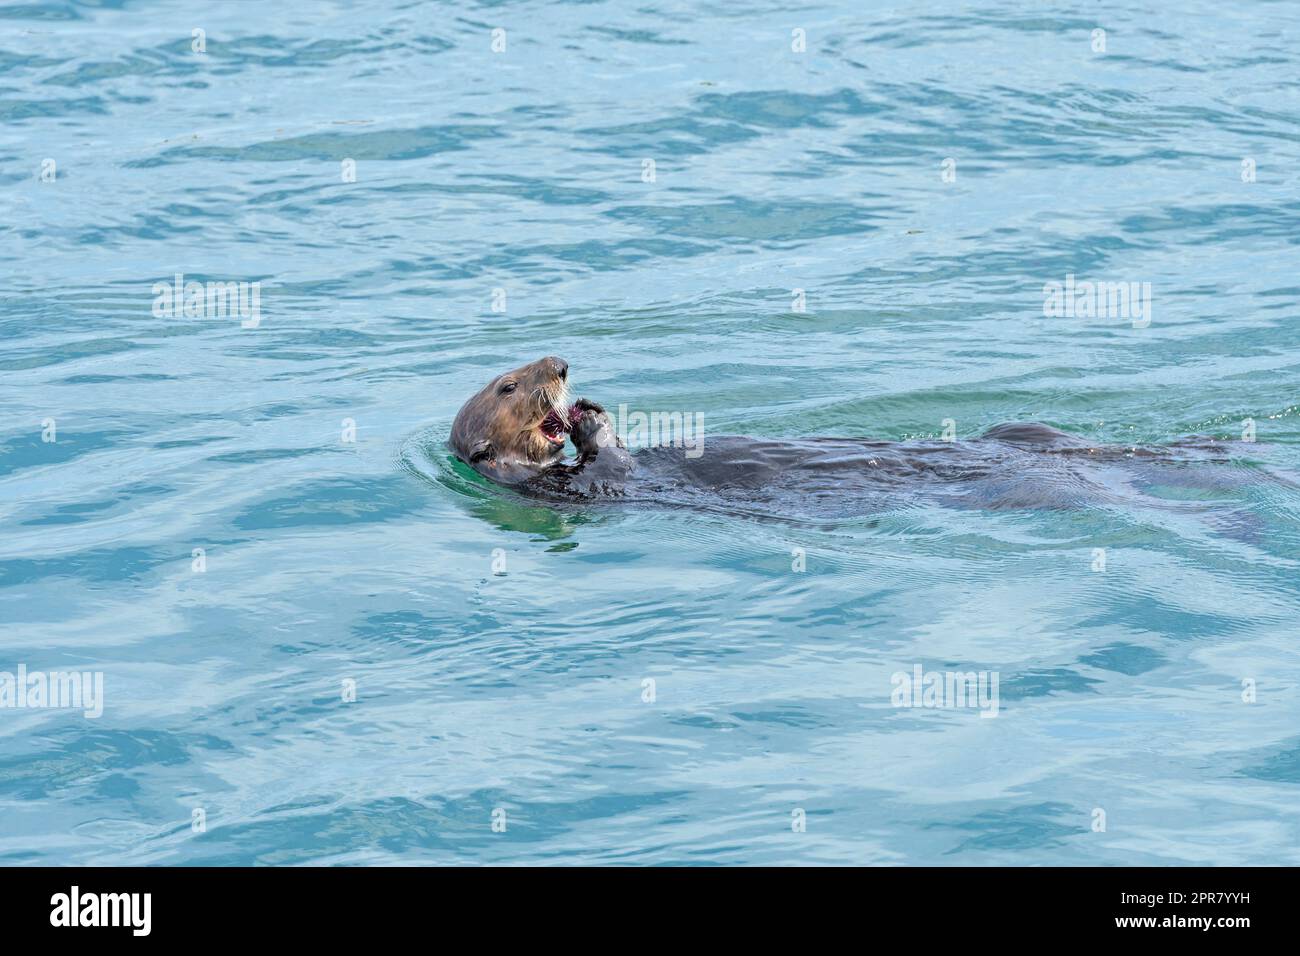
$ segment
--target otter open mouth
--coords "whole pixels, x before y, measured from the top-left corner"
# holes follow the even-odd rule
[[[560,445],[564,444],[566,436],[570,428],[569,424],[555,409],[551,409],[538,427],[542,435],[551,443]]]
[[[567,435],[582,416],[582,409],[576,403],[567,409],[563,416],[559,410],[552,408],[537,428],[549,442],[559,445],[563,444]]]

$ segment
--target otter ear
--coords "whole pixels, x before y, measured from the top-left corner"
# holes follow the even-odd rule
[[[470,455],[469,460],[471,464],[490,458],[494,455],[495,450],[490,440],[486,439],[481,439],[473,444],[470,449]]]

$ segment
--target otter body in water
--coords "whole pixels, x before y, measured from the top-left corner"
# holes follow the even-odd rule
[[[700,455],[688,455],[682,447],[651,447],[629,454],[601,406],[585,399],[567,405],[568,363],[548,356],[496,378],[465,404],[456,417],[450,442],[456,456],[482,474],[531,496],[557,501],[615,499],[788,516],[861,515],[897,506],[901,499],[917,499],[960,508],[1018,508],[1075,507],[1129,499],[1154,486],[1227,487],[1240,479],[1189,474],[1189,464],[1226,460],[1226,443],[1205,439],[1158,447],[1096,446],[1041,423],[1015,423],[996,426],[974,440],[890,442],[851,438],[758,439],[739,436],[709,436]],[[574,460],[563,457],[566,436],[579,452]]]

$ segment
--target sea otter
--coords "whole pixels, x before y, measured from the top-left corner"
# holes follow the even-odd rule
[[[1228,443],[1196,438],[1165,446],[1099,446],[1040,423],[1001,424],[970,440],[889,442],[858,438],[761,439],[738,436],[709,436],[691,455],[681,446],[646,447],[631,455],[601,405],[585,398],[568,403],[568,362],[550,355],[495,378],[459,409],[449,441],[455,456],[486,477],[528,495],[557,501],[605,499],[688,506],[786,517],[827,517],[864,514],[925,501],[963,508],[1054,508],[1106,504],[1140,497],[1172,508],[1195,504],[1147,494],[1174,486],[1226,489],[1249,481],[1241,469],[1189,469],[1194,462],[1225,462]],[[565,459],[566,437],[578,452],[574,459]]]

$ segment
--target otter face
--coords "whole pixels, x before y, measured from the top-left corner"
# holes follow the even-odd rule
[[[457,457],[488,477],[507,483],[523,481],[563,458],[565,438],[570,426],[566,405],[568,363],[558,357],[548,356],[497,377],[466,402],[456,415],[449,444]]]

